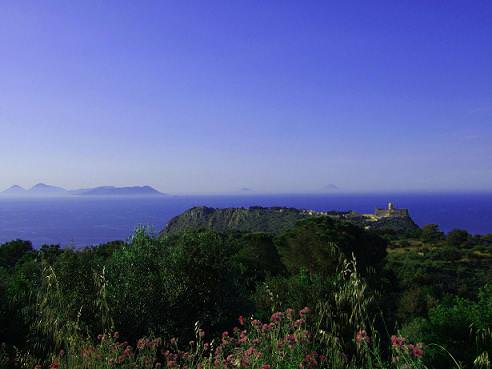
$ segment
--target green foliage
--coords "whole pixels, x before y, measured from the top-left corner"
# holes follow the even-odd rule
[[[29,255],[33,253],[32,243],[28,241],[19,240],[15,240],[1,245],[0,250],[0,268],[10,268],[15,267],[16,263],[24,257]]]
[[[386,242],[376,234],[370,233],[350,223],[334,221],[326,217],[321,217],[300,221],[291,229],[282,234],[277,240],[277,246],[283,262],[290,273],[297,273],[303,266],[310,272],[327,276],[332,275],[336,272],[341,256],[348,257],[355,255],[362,270],[369,268],[378,268],[386,254]]]
[[[309,273],[306,269],[302,268],[298,274],[286,276],[276,276],[268,279],[259,285],[254,297],[256,304],[256,314],[261,318],[267,318],[273,311],[285,309],[289,307],[296,309],[300,309],[305,306],[315,306],[320,301],[325,301],[333,291],[334,285],[333,277],[329,278],[323,277],[315,273]]]
[[[423,362],[413,350],[416,340],[436,343],[425,348],[424,359],[429,367],[450,368],[454,362],[444,351],[449,350],[466,367],[485,365],[490,354],[491,288],[479,289],[492,280],[492,239],[487,236],[471,236],[462,232],[451,232],[446,240],[435,226],[426,227],[421,238],[405,238],[400,234],[389,235],[388,231],[368,231],[351,223],[337,221],[325,216],[295,221],[287,228],[280,230],[277,217],[263,224],[266,218],[260,216],[249,225],[276,227],[276,233],[220,232],[209,230],[178,232],[157,237],[140,228],[128,242],[114,242],[81,250],[63,249],[56,245],[46,245],[37,250],[33,250],[29,242],[15,241],[0,246],[0,341],[6,344],[0,356],[0,364],[6,356],[19,367],[33,368],[36,363],[46,363],[62,348],[67,355],[59,358],[60,364],[71,367],[106,367],[110,363],[98,361],[96,353],[109,356],[110,344],[94,341],[94,337],[118,329],[121,338],[133,346],[140,337],[151,336],[176,337],[180,343],[195,339],[194,323],[198,322],[209,337],[218,337],[223,330],[234,324],[239,314],[268,321],[273,312],[312,307],[312,320],[306,328],[311,332],[309,345],[295,348],[305,350],[312,347],[329,358],[326,367],[343,369],[394,368],[422,368]],[[145,368],[143,358],[150,354],[154,363],[163,359],[160,352],[133,351],[126,364]],[[273,363],[273,349],[281,340],[272,337],[252,347]],[[403,325],[403,332],[412,340],[389,348],[389,333]],[[296,354],[277,367],[298,367],[302,357]],[[93,362],[73,355],[84,348],[90,348]],[[240,349],[229,353],[238,358],[249,349],[240,345]],[[125,347],[119,347],[117,354],[121,355]]]
[[[488,272],[492,266],[492,246],[480,237],[468,238],[466,247],[449,246],[447,240],[442,240],[438,242],[423,242],[415,239],[407,240],[407,247],[401,247],[401,241],[388,249],[385,268],[388,275],[392,275],[387,294],[391,295],[390,301],[385,304],[389,305],[391,301],[395,302],[394,317],[399,323],[405,323],[417,316],[425,316],[428,310],[436,306],[440,301],[449,295],[459,296],[470,299],[475,299],[480,288],[488,283],[492,283],[492,275]]]
[[[447,242],[449,246],[453,246],[458,247],[464,245],[470,238],[470,234],[465,230],[455,229],[451,231],[450,231],[447,236]]]
[[[454,359],[469,365],[479,356],[485,352],[487,356],[492,354],[492,288],[488,286],[480,290],[477,302],[458,297],[448,299],[437,306],[429,310],[427,317],[414,320],[402,330],[407,334],[427,342],[437,342],[448,351],[453,353]],[[452,359],[439,347],[435,347],[429,350],[426,361],[435,367],[444,369],[452,365]]]
[[[189,321],[199,321],[211,329],[218,329],[230,321],[230,314],[238,313],[244,305],[243,292],[239,285],[235,265],[231,260],[239,248],[238,243],[227,236],[212,232],[187,233],[175,236],[162,238],[153,238],[141,230],[136,233],[131,243],[116,251],[108,265],[107,272],[110,307],[115,324],[124,335],[133,339],[150,333],[150,329],[160,334],[178,334],[182,337],[189,337],[192,332],[182,328],[189,326]]]
[[[275,245],[273,235],[266,233],[250,233],[238,235],[238,240],[239,246],[238,251],[231,259],[232,263],[237,266],[243,286],[248,290],[253,291],[258,283],[263,281],[269,277],[284,274],[286,271],[280,259],[279,254]]]
[[[437,242],[444,239],[445,238],[444,233],[440,231],[439,226],[435,224],[427,224],[422,227],[422,230],[420,236],[423,241],[428,242]]]
[[[39,284],[39,278],[41,269],[36,259],[36,253],[29,248],[30,243],[16,243],[16,246],[21,246],[22,253],[12,253],[12,243],[8,243],[0,246],[0,252],[4,255],[16,255],[15,258],[7,257],[3,260],[11,260],[6,263],[7,267],[0,267],[0,343],[4,342],[10,345],[21,347],[26,344],[26,336],[28,338],[33,314],[26,314],[33,307],[35,299],[34,292]],[[8,252],[2,252],[5,246]]]
[[[96,343],[80,335],[80,330],[65,330],[60,337],[65,342],[64,349],[47,361],[51,368],[75,369],[120,367],[126,368],[227,369],[238,367],[250,369],[291,368],[306,368],[325,367],[333,369],[351,369],[422,368],[421,349],[410,348],[411,344],[393,346],[394,355],[383,357],[378,338],[367,312],[371,299],[365,283],[358,275],[354,261],[344,261],[340,267],[340,275],[334,283],[335,289],[332,302],[321,304],[317,313],[306,307],[299,310],[288,308],[284,311],[276,311],[263,321],[252,316],[248,318],[240,316],[234,329],[222,333],[220,338],[210,337],[196,323],[194,331],[194,340],[189,342],[188,351],[182,351],[178,339],[140,338],[134,348],[126,342],[118,341],[119,332],[100,334]],[[56,278],[50,271],[45,277],[52,287]],[[343,328],[348,328],[349,336],[343,337]],[[356,328],[363,326],[369,331]],[[57,296],[56,290],[50,299]]]
[[[8,353],[7,353],[5,344],[0,344],[0,369],[8,369],[11,364],[10,361]]]

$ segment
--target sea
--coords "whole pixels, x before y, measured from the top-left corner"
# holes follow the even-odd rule
[[[376,207],[385,207],[390,200],[397,208],[408,208],[413,219],[420,226],[431,223],[438,224],[443,231],[449,231],[455,228],[465,229],[474,234],[483,234],[492,233],[492,192],[490,193],[449,193],[369,194],[287,195],[194,196],[130,197],[110,197],[106,198],[77,196],[50,198],[22,198],[0,197],[0,244],[15,239],[30,240],[36,248],[46,244],[58,244],[64,247],[80,248],[115,240],[127,240],[138,226],[144,226],[154,233],[160,232],[173,217],[194,206],[203,205],[213,207],[281,206],[324,211],[333,210],[345,211],[350,210],[365,213],[372,213]]]

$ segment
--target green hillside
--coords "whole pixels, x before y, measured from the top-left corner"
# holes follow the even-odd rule
[[[219,232],[230,231],[257,232],[268,232],[278,234],[294,226],[298,220],[320,217],[324,217],[350,223],[366,229],[380,232],[404,234],[413,233],[419,229],[410,217],[396,217],[378,218],[365,216],[351,212],[330,211],[326,212],[291,208],[273,207],[225,208],[220,209],[201,206],[192,208],[173,218],[164,229],[162,234],[175,234],[185,231],[205,229],[212,230]]]

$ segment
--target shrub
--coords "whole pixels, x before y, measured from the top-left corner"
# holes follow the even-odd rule
[[[465,230],[455,229],[451,231],[450,231],[447,236],[447,242],[449,246],[453,246],[456,247],[464,245],[470,238],[470,234]]]

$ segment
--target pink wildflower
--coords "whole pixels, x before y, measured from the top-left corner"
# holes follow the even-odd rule
[[[284,314],[281,312],[276,312],[272,314],[271,319],[272,322],[278,322],[282,319]]]
[[[403,346],[406,340],[406,338],[404,337],[398,337],[392,334],[391,339],[392,346],[399,346],[399,347]]]
[[[305,307],[299,312],[299,316],[302,318],[307,314],[311,312],[311,309],[309,307]]]
[[[355,341],[359,344],[363,342],[368,343],[370,342],[370,339],[366,331],[364,330],[359,330],[356,335]]]

